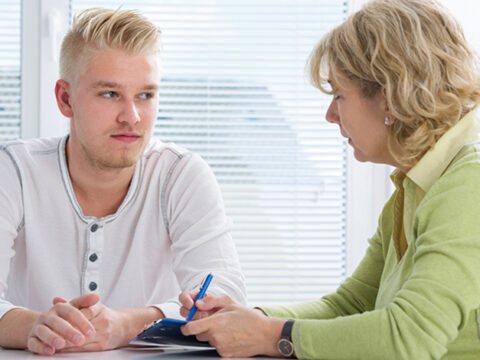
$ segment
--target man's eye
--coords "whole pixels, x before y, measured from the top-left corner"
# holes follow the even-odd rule
[[[140,98],[144,100],[147,100],[152,98],[153,96],[153,94],[151,93],[142,93],[141,95],[140,93]]]
[[[117,93],[113,91],[105,91],[107,92],[102,92],[101,95],[102,97],[109,98],[113,98],[117,96]]]

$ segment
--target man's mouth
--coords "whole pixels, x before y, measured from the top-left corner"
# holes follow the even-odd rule
[[[136,141],[141,137],[139,134],[135,133],[121,133],[117,134],[111,135],[111,137],[118,141],[120,141],[124,143],[132,143]]]

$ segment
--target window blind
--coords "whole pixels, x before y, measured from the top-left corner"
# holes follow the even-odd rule
[[[344,19],[347,12],[347,2],[335,0],[222,0],[165,0],[145,1],[71,0],[72,13],[94,6],[133,8],[139,9],[162,28],[164,47],[159,113],[154,132],[155,137],[181,145],[201,155],[213,169],[222,190],[227,213],[233,220],[233,235],[246,279],[249,301],[253,304],[288,303],[316,298],[335,289],[345,276],[346,200],[346,146],[337,129],[323,121],[330,99],[309,85],[305,70],[307,58],[314,45],[327,30]]]
[[[20,137],[20,58],[21,36],[21,0],[0,0],[0,100],[0,142],[16,139]]]

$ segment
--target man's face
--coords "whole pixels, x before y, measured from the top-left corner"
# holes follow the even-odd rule
[[[154,54],[131,54],[114,48],[94,53],[88,57],[79,75],[70,85],[70,103],[73,115],[70,126],[69,151],[76,153],[69,154],[69,158],[81,159],[86,160],[89,164],[101,169],[114,168],[126,168],[134,165],[142,154],[152,135],[152,129],[157,115],[158,105],[159,70],[158,57]]]

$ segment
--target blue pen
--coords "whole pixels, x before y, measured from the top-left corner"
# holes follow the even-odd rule
[[[195,314],[197,310],[197,309],[195,305],[196,301],[199,300],[203,298],[210,283],[213,277],[212,273],[208,274],[203,283],[198,294],[196,300],[195,298],[194,304],[188,315],[187,322],[188,322],[192,319]]]

